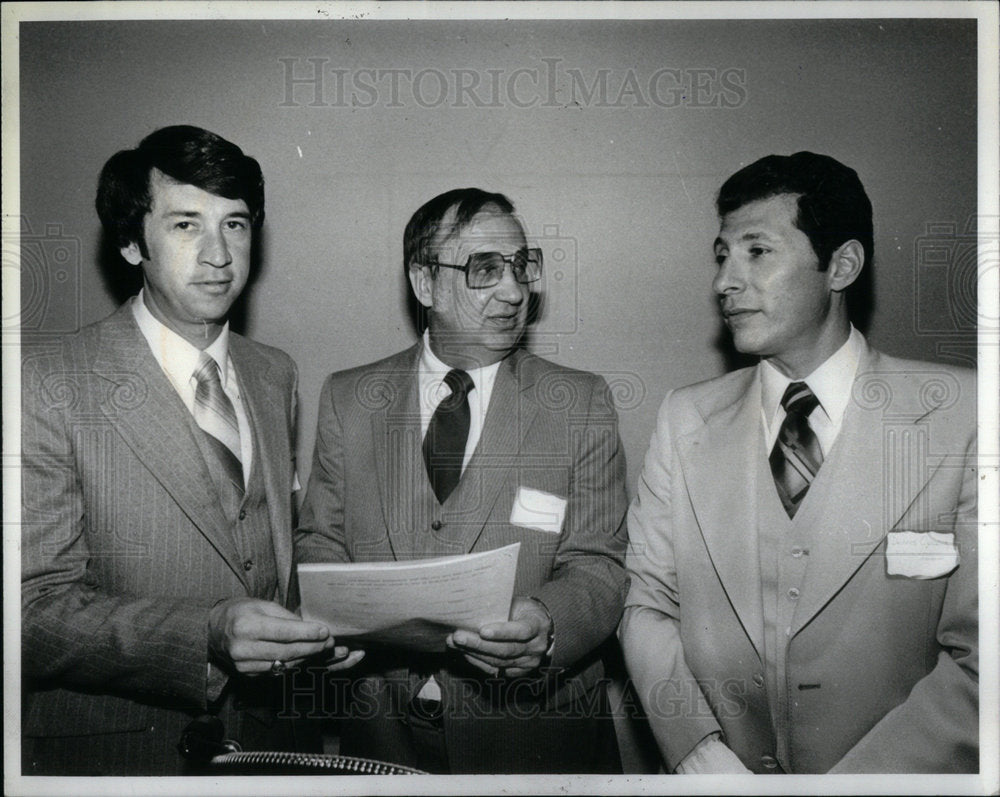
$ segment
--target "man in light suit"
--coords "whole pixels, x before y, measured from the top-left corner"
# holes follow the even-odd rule
[[[258,164],[230,142],[202,129],[179,125],[156,130],[133,149],[113,155],[101,173],[96,208],[126,262],[143,270],[143,290],[110,317],[54,344],[26,349],[23,362],[22,661],[26,693],[23,724],[23,774],[179,774],[189,771],[176,748],[183,728],[202,713],[221,717],[227,735],[250,749],[292,746],[293,728],[273,715],[281,681],[266,674],[334,647],[326,627],[304,622],[284,606],[291,600],[293,453],[296,371],[288,355],[230,332],[226,317],[248,278],[253,235],[264,219],[263,179]]]
[[[613,634],[624,601],[624,461],[617,430],[617,416],[604,379],[554,364],[517,348],[527,323],[531,284],[541,277],[541,251],[527,247],[524,231],[505,196],[460,188],[432,199],[414,214],[405,231],[404,266],[416,299],[428,312],[428,326],[419,344],[381,361],[332,375],[322,390],[315,455],[296,539],[296,557],[305,562],[405,560],[488,550],[521,543],[510,621],[485,625],[476,632],[455,630],[439,653],[419,655],[400,650],[369,650],[355,681],[338,685],[347,700],[341,750],[441,773],[580,772],[609,771],[619,766],[602,683],[601,645]]]
[[[902,360],[874,351],[849,321],[846,294],[872,260],[872,207],[855,172],[831,158],[802,151],[789,157],[769,156],[739,171],[724,184],[716,201],[722,225],[714,246],[718,268],[713,285],[737,350],[762,357],[759,365],[667,393],[628,517],[631,586],[619,634],[628,665],[668,770],[686,773],[975,772],[978,768],[978,674],[975,381],[972,372],[937,364]]]

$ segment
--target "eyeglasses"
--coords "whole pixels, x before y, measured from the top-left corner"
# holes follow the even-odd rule
[[[479,252],[471,254],[464,265],[458,265],[434,261],[426,265],[433,267],[441,266],[464,271],[466,284],[469,289],[482,289],[494,287],[501,282],[506,265],[510,265],[513,277],[518,283],[527,284],[539,280],[541,276],[543,256],[540,248],[529,248],[520,250],[514,254],[509,256],[496,252]]]

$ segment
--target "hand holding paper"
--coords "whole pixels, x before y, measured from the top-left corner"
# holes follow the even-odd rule
[[[542,604],[528,598],[516,598],[513,604],[510,621],[489,623],[480,627],[478,633],[459,629],[449,636],[448,645],[462,653],[470,664],[490,674],[497,674],[498,670],[503,670],[505,675],[515,677],[529,674],[540,666],[546,655],[552,630],[552,621]]]
[[[379,643],[421,651],[444,652],[448,636],[458,628],[474,632],[488,624],[508,625],[519,547],[517,543],[503,548],[466,555],[397,562],[302,564],[298,565],[303,618],[324,623],[342,644],[345,638],[361,642]],[[335,664],[334,669],[342,669],[357,662],[353,653],[341,664]]]

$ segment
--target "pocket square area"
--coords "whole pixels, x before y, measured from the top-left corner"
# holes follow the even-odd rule
[[[513,525],[536,529],[545,532],[559,534],[562,528],[567,502],[565,498],[539,490],[521,486],[518,490],[512,508],[509,522]]]
[[[919,579],[928,579],[937,578],[948,574],[958,566],[960,559],[953,532],[927,532],[895,531],[889,533],[887,537],[886,562],[888,575],[896,575]]]

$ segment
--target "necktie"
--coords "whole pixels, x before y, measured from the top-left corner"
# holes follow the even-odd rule
[[[470,412],[467,394],[475,386],[469,374],[454,368],[445,377],[444,381],[452,391],[438,406],[431,419],[423,444],[423,454],[428,477],[439,502],[443,504],[460,481],[470,422]]]
[[[239,428],[233,404],[223,390],[218,363],[210,356],[203,352],[193,376],[196,381],[195,399],[193,413],[196,423],[207,435],[208,441],[221,463],[226,475],[241,491],[244,487]]]
[[[818,399],[804,382],[794,382],[789,385],[780,401],[787,414],[780,427],[776,442],[769,459],[770,466],[781,501],[790,518],[794,517],[799,506],[823,462],[823,455],[818,439],[808,423],[808,417],[819,404]]]

